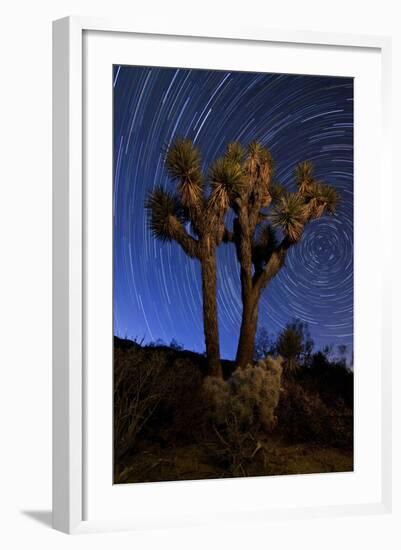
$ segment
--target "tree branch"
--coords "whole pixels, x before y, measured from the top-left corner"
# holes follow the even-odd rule
[[[253,286],[258,292],[262,291],[270,280],[272,280],[279,271],[284,264],[285,259],[288,248],[293,244],[288,237],[284,237],[284,238],[274,251],[265,266],[264,269],[254,275],[253,282]]]
[[[250,197],[253,201],[248,208],[250,235],[253,237],[260,215],[261,208],[265,208],[269,206],[271,202],[271,196],[268,190],[270,185],[272,172],[271,167],[267,162],[258,167],[258,168],[256,177],[252,189]]]
[[[182,224],[176,216],[170,214],[168,220],[169,232],[171,239],[175,240],[183,249],[185,253],[189,256],[193,258],[199,258],[199,242],[190,235],[188,233]]]

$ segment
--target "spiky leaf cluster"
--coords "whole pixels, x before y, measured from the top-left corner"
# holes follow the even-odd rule
[[[324,184],[320,184],[320,199],[325,208],[330,214],[334,214],[339,203],[340,197],[335,188],[331,186]]]
[[[148,221],[151,232],[157,238],[163,241],[167,241],[173,239],[173,231],[172,218],[182,221],[184,217],[182,208],[177,197],[173,194],[163,189],[162,187],[157,187],[150,195],[147,201],[146,206],[148,214]]]
[[[332,215],[335,211],[339,201],[339,196],[335,188],[322,183],[318,183],[312,182],[307,190],[303,194],[304,199],[307,206],[307,216],[308,220],[321,217],[325,211],[326,211]]]
[[[300,193],[290,193],[283,196],[274,204],[270,217],[273,227],[281,228],[284,233],[291,242],[297,242],[301,237],[304,229],[305,219],[305,203],[303,198]]]
[[[273,164],[272,158],[269,150],[257,141],[252,141],[247,148],[243,163],[244,179],[244,185],[243,190],[246,197],[251,197],[256,195],[263,197],[262,202],[267,205],[267,199],[271,200],[268,191]]]
[[[212,205],[215,205],[222,210],[226,210],[233,199],[241,193],[243,185],[243,172],[240,164],[228,156],[225,156],[215,161],[211,168],[209,177],[210,181],[211,189],[210,201]]]
[[[308,220],[320,218],[324,211],[325,207],[321,199],[321,184],[319,183],[312,182],[309,186],[308,190],[303,192],[302,194],[306,204],[306,216]]]
[[[272,200],[273,203],[277,201],[283,196],[287,195],[288,191],[284,188],[284,186],[279,183],[275,181],[270,184],[269,190]]]
[[[227,147],[227,152],[226,150],[225,156],[228,160],[241,164],[245,158],[246,152],[242,146],[239,142],[231,142]]]
[[[203,188],[200,153],[190,139],[177,138],[173,143],[168,150],[166,157],[166,164],[168,172],[171,178],[178,181],[178,191],[183,205],[189,208],[195,207],[199,207],[202,201],[203,193]]]
[[[296,180],[300,193],[304,193],[309,190],[314,180],[314,171],[313,164],[309,161],[303,161],[297,165],[296,170]]]
[[[292,374],[299,369],[299,359],[303,350],[302,333],[294,326],[288,326],[280,333],[277,343],[277,351],[284,359],[284,369],[288,374]]]
[[[247,153],[246,166],[248,170],[251,175],[260,175],[261,170],[265,169],[270,170],[273,168],[273,160],[270,151],[259,142],[257,141],[252,141],[248,146]]]
[[[272,157],[268,149],[259,142],[254,140],[248,144],[248,153],[249,159],[254,159],[260,164],[267,162],[272,165]]]

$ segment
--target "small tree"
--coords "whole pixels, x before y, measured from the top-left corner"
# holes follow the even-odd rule
[[[294,321],[286,326],[283,331],[279,334],[277,342],[277,352],[283,357],[284,361],[283,360],[284,373],[290,376],[297,372],[300,367],[302,359],[309,346],[308,340],[304,340],[303,324],[297,321]]]

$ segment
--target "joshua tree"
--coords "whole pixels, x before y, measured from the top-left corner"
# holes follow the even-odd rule
[[[222,372],[220,360],[216,292],[217,288],[216,257],[216,248],[222,241],[225,229],[224,218],[229,206],[227,183],[236,181],[236,170],[241,178],[240,167],[229,165],[224,159],[213,164],[207,179],[202,175],[200,153],[190,139],[177,139],[167,151],[166,160],[167,171],[176,185],[175,193],[158,186],[151,194],[146,205],[149,215],[149,225],[154,236],[163,241],[176,241],[190,258],[198,259],[201,264],[204,332],[209,374],[222,378]]]
[[[219,161],[222,168],[221,180],[225,180],[230,203],[235,215],[232,231],[225,229],[224,240],[234,242],[240,267],[241,289],[243,306],[242,319],[236,359],[237,366],[244,366],[253,361],[259,302],[264,289],[283,267],[288,249],[300,241],[306,224],[319,217],[325,212],[334,213],[339,199],[337,192],[334,188],[315,180],[313,173],[313,165],[309,162],[301,162],[296,169],[297,192],[290,192],[272,180],[273,170],[273,162],[269,150],[254,140],[245,150],[239,143],[230,143],[224,157]]]
[[[283,364],[284,372],[287,376],[291,376],[298,371],[302,364],[304,364],[310,358],[313,347],[313,342],[310,337],[308,328],[306,324],[298,320],[294,320],[286,325],[279,335],[276,344],[278,354],[282,356],[284,360]]]

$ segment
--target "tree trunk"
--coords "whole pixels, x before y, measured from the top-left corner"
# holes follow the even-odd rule
[[[202,252],[201,259],[202,286],[203,298],[203,312],[204,330],[207,360],[209,372],[210,375],[221,378],[223,377],[220,359],[217,304],[217,275],[215,249],[210,250],[207,246]]]
[[[254,350],[258,316],[259,294],[253,290],[243,296],[243,309],[240,333],[236,358],[236,365],[239,367],[243,367],[253,362]]]

